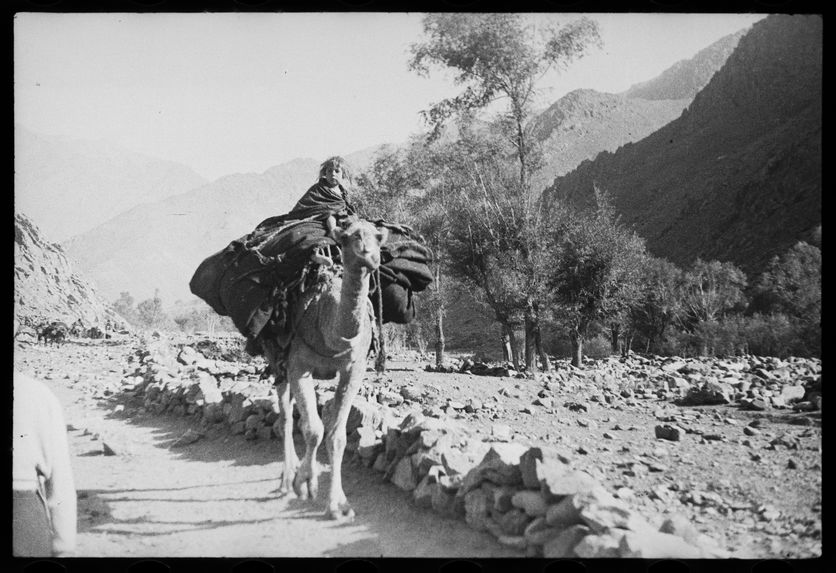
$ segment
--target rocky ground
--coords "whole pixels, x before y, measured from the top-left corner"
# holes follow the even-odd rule
[[[384,375],[369,372],[359,400],[380,406],[396,423],[421,418],[449,428],[462,428],[479,454],[490,444],[537,446],[559,453],[572,467],[589,475],[656,528],[671,520],[684,520],[734,558],[807,558],[821,555],[821,361],[746,357],[725,360],[642,357],[588,361],[581,370],[557,360],[555,372],[525,376],[496,365],[478,364],[457,355],[444,372],[432,372],[430,357],[406,354],[391,357]],[[266,396],[270,390],[257,380],[262,364],[243,355],[237,343],[173,338],[149,343],[171,349],[168,368],[149,361],[148,342],[134,338],[109,342],[74,341],[61,348],[46,348],[22,339],[15,344],[15,367],[85,396],[92,407],[107,413],[108,424],[146,424],[150,420],[179,420],[167,445],[181,452],[219,446],[231,438],[243,449],[277,449],[276,418],[267,410],[248,410],[221,400],[213,416],[204,408],[198,417],[194,396],[185,390],[180,401],[150,391],[188,379],[196,386],[210,373],[224,396],[234,387],[256,388]],[[355,441],[357,456],[346,461],[358,477],[349,498],[360,496],[366,482],[398,492],[393,484],[381,484],[364,466],[380,460],[362,457]],[[400,497],[406,506],[418,497],[415,483],[403,483],[392,466],[383,475],[414,495]],[[502,554],[508,547],[486,544],[473,556]],[[81,502],[82,518],[96,522],[96,508]],[[447,556],[452,546],[434,545],[424,555]],[[319,402],[326,407],[333,384],[322,383]],[[379,442],[368,450],[383,454]],[[189,475],[189,466],[174,471]],[[377,425],[377,440],[385,429]],[[146,471],[158,472],[151,463]],[[522,523],[532,522],[532,513]]]

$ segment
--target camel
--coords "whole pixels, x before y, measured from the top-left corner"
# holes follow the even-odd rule
[[[330,236],[340,245],[343,269],[341,278],[335,273],[323,287],[303,296],[291,309],[290,316],[295,332],[288,347],[285,380],[277,383],[280,410],[283,420],[283,442],[284,466],[279,491],[286,494],[292,488],[298,497],[313,499],[317,496],[319,471],[316,460],[316,452],[324,438],[331,463],[332,477],[328,494],[326,514],[331,519],[353,519],[355,513],[347,500],[342,487],[341,468],[346,441],[346,424],[351,405],[365,373],[368,351],[372,341],[374,313],[369,299],[370,275],[380,266],[380,248],[388,236],[387,229],[378,229],[366,221],[353,218],[345,229],[328,224]],[[315,379],[329,380],[339,376],[335,396],[334,415],[323,423],[318,414],[315,391]],[[293,402],[297,403],[306,448],[301,463],[297,458],[293,440]],[[274,372],[278,372],[277,361],[278,354],[275,342],[267,340],[262,343],[265,355]],[[312,258],[319,263],[331,264],[329,260],[316,255]]]

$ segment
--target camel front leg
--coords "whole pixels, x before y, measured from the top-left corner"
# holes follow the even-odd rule
[[[352,403],[362,380],[365,368],[365,363],[351,363],[348,369],[340,373],[340,380],[335,393],[335,413],[329,422],[329,426],[326,430],[326,447],[331,461],[332,477],[329,490],[327,516],[332,519],[353,519],[355,514],[353,509],[347,500],[343,490],[341,469],[346,443],[346,426]]]
[[[291,395],[289,382],[283,382],[277,386],[279,402],[279,407],[282,418],[283,430],[283,452],[284,466],[279,491],[280,493],[285,494],[289,492],[293,486],[293,481],[299,466],[299,461],[297,457],[293,436],[293,411],[294,401]]]
[[[316,453],[323,438],[324,430],[323,425],[316,408],[315,382],[310,371],[295,365],[291,362],[288,366],[288,379],[290,383],[290,391],[296,400],[300,413],[301,422],[306,446],[304,456],[293,481],[293,489],[299,497],[315,498],[318,491],[318,469],[316,459]],[[303,489],[302,485],[306,485],[307,495]]]

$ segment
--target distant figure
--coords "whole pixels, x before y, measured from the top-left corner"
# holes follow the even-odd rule
[[[75,322],[71,325],[70,329],[70,333],[72,337],[78,338],[82,336],[86,333],[86,329],[83,322],[81,318],[77,318]]]
[[[43,383],[18,371],[13,373],[13,555],[29,557],[58,557],[72,555],[75,549],[77,528],[77,500],[70,460],[70,454],[62,408],[57,398]]]

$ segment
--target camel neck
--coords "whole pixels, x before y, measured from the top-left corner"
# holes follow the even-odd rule
[[[364,267],[346,267],[344,269],[340,294],[339,311],[337,323],[337,334],[344,339],[350,339],[356,337],[360,332],[366,318],[367,306],[366,302],[369,292],[369,281],[370,271]]]

